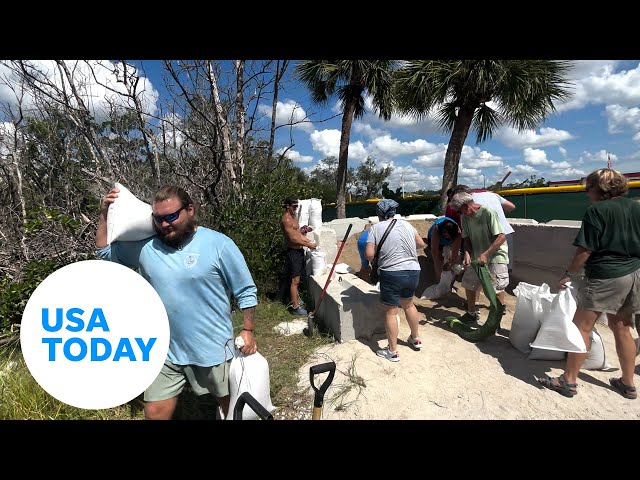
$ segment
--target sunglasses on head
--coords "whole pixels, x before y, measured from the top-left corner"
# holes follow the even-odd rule
[[[166,215],[162,215],[152,214],[153,219],[159,224],[161,224],[166,221],[167,223],[171,223],[178,219],[180,215],[180,213],[183,209],[187,208],[187,205],[183,205],[181,208],[174,212]]]

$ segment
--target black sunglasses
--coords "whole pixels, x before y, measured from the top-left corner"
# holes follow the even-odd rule
[[[171,223],[178,219],[180,215],[180,213],[183,209],[187,208],[187,205],[183,205],[181,208],[174,212],[166,215],[157,215],[152,213],[152,217],[158,224],[162,224],[165,220],[167,223]]]

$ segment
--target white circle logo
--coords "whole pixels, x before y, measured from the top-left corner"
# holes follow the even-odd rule
[[[169,347],[169,325],[166,310],[158,294],[144,278],[130,268],[113,262],[101,260],[88,260],[67,265],[48,276],[34,291],[27,304],[22,317],[20,339],[22,352],[29,371],[41,387],[56,399],[73,406],[86,409],[106,409],[124,404],[140,395],[154,380],[163,366]]]

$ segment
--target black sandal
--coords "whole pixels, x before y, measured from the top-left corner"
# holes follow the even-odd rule
[[[610,383],[614,390],[621,394],[624,397],[628,399],[637,399],[637,392],[635,387],[631,387],[626,385],[622,382],[621,378],[611,378]]]
[[[538,382],[542,385],[547,388],[555,391],[566,397],[571,398],[577,394],[577,384],[573,383],[568,383],[565,378],[563,374],[558,377],[554,378],[547,377],[538,379]],[[557,380],[557,384],[553,384],[552,380]]]

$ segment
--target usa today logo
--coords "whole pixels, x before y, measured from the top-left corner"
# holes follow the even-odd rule
[[[111,408],[124,404],[140,395],[154,380],[163,366],[169,348],[169,323],[164,305],[153,287],[135,271],[116,263],[99,260],[90,260],[70,264],[49,275],[34,291],[27,304],[22,317],[20,339],[23,356],[30,373],[42,388],[58,400],[78,408],[91,409]]]

